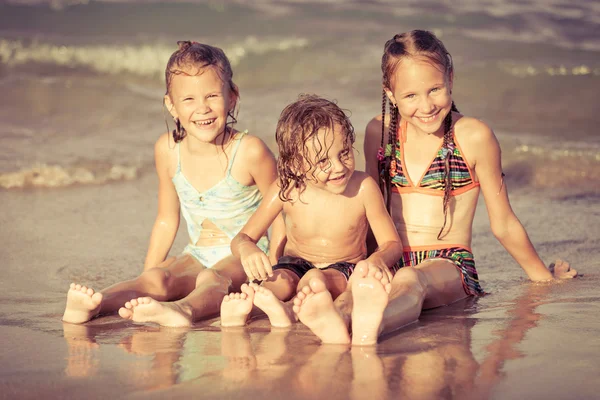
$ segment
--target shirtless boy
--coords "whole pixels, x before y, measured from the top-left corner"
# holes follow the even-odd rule
[[[273,326],[283,327],[290,326],[295,319],[294,312],[323,342],[350,343],[348,311],[351,307],[353,294],[348,284],[352,271],[360,269],[362,276],[369,275],[388,288],[396,264],[402,254],[402,244],[385,206],[376,181],[364,172],[355,171],[355,160],[352,146],[355,139],[354,130],[347,116],[335,103],[313,95],[301,95],[298,100],[284,108],[277,125],[276,138],[279,149],[278,170],[279,178],[271,186],[258,209],[231,243],[232,253],[240,258],[245,271],[250,280],[263,280],[262,284],[242,285],[242,292],[225,296],[221,308],[222,326],[237,326],[244,325],[253,305],[265,312]],[[283,211],[285,218],[287,240],[282,257],[272,267],[267,256],[256,244],[272,222]],[[366,236],[370,225],[379,248],[367,258]],[[360,320],[364,326],[366,316],[356,314],[361,310],[352,310],[351,320]],[[359,335],[362,328],[353,323],[352,332]],[[295,295],[293,310],[282,301],[291,300]]]

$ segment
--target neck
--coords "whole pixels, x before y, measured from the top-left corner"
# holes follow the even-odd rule
[[[231,129],[226,129],[226,131],[217,136],[214,141],[209,143],[201,141],[187,134],[183,141],[184,142],[188,152],[200,156],[217,156],[221,153],[224,153],[229,143],[233,133]]]

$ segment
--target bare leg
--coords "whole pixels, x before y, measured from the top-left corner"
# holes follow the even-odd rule
[[[351,342],[347,326],[339,311],[334,305],[331,294],[327,290],[324,278],[320,278],[315,276],[309,280],[309,284],[305,286],[299,291],[294,300],[293,310],[297,314],[299,319],[316,335],[325,343],[347,344]]]
[[[97,294],[93,289],[73,283],[67,295],[67,301],[63,321],[73,323],[84,323],[100,314],[108,314],[116,312],[127,301],[138,296],[149,296],[162,301],[167,301],[182,298],[194,289],[196,278],[199,272],[205,269],[194,257],[187,255],[169,258],[156,267],[145,271],[135,279],[118,283],[107,288]]]
[[[467,297],[462,285],[462,277],[455,265],[450,261],[442,259],[431,259],[423,262],[417,266],[401,268],[395,275],[392,281],[392,286],[387,307],[383,313],[381,325],[379,329],[380,334],[389,333],[417,320],[422,310],[447,305]]]
[[[138,322],[154,322],[164,326],[190,326],[194,321],[217,315],[224,297],[233,288],[238,289],[247,278],[239,260],[232,255],[222,260],[210,269],[205,269],[198,274],[196,281],[196,288],[183,299],[173,302],[161,302],[151,299],[143,300],[141,304],[129,301],[119,311],[121,317]]]

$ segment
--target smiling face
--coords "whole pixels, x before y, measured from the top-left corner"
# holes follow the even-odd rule
[[[444,119],[451,110],[452,104],[451,92],[452,86],[452,77],[445,73],[443,69],[425,58],[405,57],[400,62],[391,81],[391,89],[386,89],[386,93],[392,102],[397,104],[400,117],[413,127],[418,133],[435,134],[443,134],[444,129],[443,125]]]
[[[308,186],[324,190],[334,194],[342,194],[345,190],[352,175],[355,169],[355,162],[351,139],[342,130],[341,126],[335,124],[333,130],[326,128],[321,128],[306,144],[309,153],[305,155],[310,162],[304,162],[308,171],[306,174]]]
[[[188,136],[202,142],[215,144],[217,138],[224,133],[228,112],[234,108],[237,98],[231,91],[228,85],[223,82],[213,67],[198,69],[193,67],[183,68],[182,73],[173,76],[170,84],[169,93],[165,97],[165,103],[172,116],[180,121]]]

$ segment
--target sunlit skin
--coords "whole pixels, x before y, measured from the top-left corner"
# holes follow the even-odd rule
[[[499,144],[492,130],[483,122],[451,111],[453,76],[441,66],[423,57],[402,57],[390,82],[392,87],[383,89],[391,102],[397,105],[401,123],[406,123],[404,150],[402,154],[403,171],[412,185],[417,186],[431,163],[436,152],[442,144],[444,132],[444,118],[451,112],[456,142],[467,162],[475,182],[481,185],[450,198],[448,219],[442,239],[437,238],[444,221],[443,197],[416,191],[405,193],[391,192],[391,215],[404,247],[428,246],[428,248],[471,247],[472,227],[479,192],[483,193],[493,234],[519,264],[533,282],[573,277],[577,272],[564,262],[552,274],[543,264],[529,239],[525,230],[513,212],[508,199],[506,184],[503,179]],[[452,303],[467,296],[463,288],[461,275],[453,262],[442,259],[429,259],[412,268],[402,268],[394,276],[390,293],[378,330],[378,335],[390,332],[417,320],[423,308],[431,308]],[[381,142],[381,116],[377,116],[367,124],[364,147],[366,171],[374,179],[378,178],[377,152]],[[382,288],[372,284],[373,295],[384,293]],[[376,344],[376,335],[365,340],[363,344]],[[360,306],[368,308],[368,296],[363,296],[365,304]],[[375,306],[378,314],[382,307],[379,301]],[[383,143],[388,142],[387,133]]]
[[[188,67],[180,74],[174,76],[172,80],[169,94],[165,95],[165,105],[173,117],[179,120],[192,140],[188,145],[192,148],[200,150],[210,151],[211,146],[202,145],[202,143],[216,145],[218,139],[223,143],[227,116],[228,112],[234,108],[237,98],[229,89],[226,83],[221,80],[215,69],[210,67],[201,69],[193,67]]]
[[[354,171],[354,153],[340,127],[336,125],[332,134],[323,128],[318,132],[316,140],[328,150],[324,153],[317,151],[316,142],[307,143],[308,153],[306,157],[311,163],[305,162],[307,174],[305,190],[300,194],[295,188],[290,191],[291,202],[283,202],[279,196],[280,187],[277,183],[273,184],[260,207],[232,242],[232,252],[240,257],[249,278],[267,279],[262,286],[277,294],[271,304],[280,311],[273,319],[266,310],[272,324],[289,327],[294,318],[284,311],[280,300],[288,300],[297,292],[293,310],[300,320],[304,323],[325,343],[347,343],[351,340],[348,332],[349,314],[347,319],[339,308],[351,295],[350,291],[351,283],[344,282],[335,288],[335,296],[339,295],[334,303],[331,291],[333,285],[329,273],[338,271],[322,271],[318,269],[336,262],[344,261],[357,264],[356,268],[364,269],[379,281],[379,285],[389,286],[390,268],[399,258],[402,246],[384,204],[376,183],[363,172]],[[285,216],[287,239],[283,254],[304,258],[319,267],[310,271],[301,279],[289,271],[279,270],[273,272],[268,258],[255,244],[271,222],[283,210]],[[367,258],[365,240],[369,224],[380,248]],[[238,316],[232,315],[230,320],[225,320],[222,306],[222,323],[244,323],[246,315]],[[228,307],[234,303],[231,295],[225,298],[223,306]],[[263,290],[263,299],[268,298]]]
[[[121,317],[138,322],[153,322],[167,326],[188,326],[196,320],[217,314],[222,297],[233,288],[237,289],[247,279],[239,260],[230,255],[208,269],[195,258],[187,254],[166,258],[179,228],[180,218],[180,201],[172,179],[177,171],[178,162],[185,178],[197,191],[204,192],[225,178],[228,165],[233,153],[233,145],[241,133],[233,129],[226,129],[227,116],[235,107],[237,98],[229,83],[223,82],[213,67],[199,68],[189,66],[174,76],[164,101],[167,109],[175,119],[180,121],[187,134],[176,147],[170,132],[163,134],[155,143],[155,160],[158,179],[158,212],[153,228],[142,274],[134,279],[118,283],[98,292],[86,286],[73,283],[69,289],[63,321],[74,323],[84,323],[98,315],[118,312]],[[256,186],[263,195],[277,176],[274,156],[263,141],[247,134],[239,143],[238,151],[231,169],[231,177],[244,186]],[[196,246],[230,245],[230,238],[207,218],[202,224],[202,230]],[[283,219],[278,217],[273,227],[270,253],[274,257],[284,238]]]

